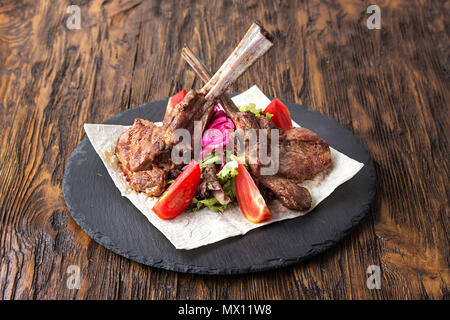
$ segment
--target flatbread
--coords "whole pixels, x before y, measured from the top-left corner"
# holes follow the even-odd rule
[[[133,191],[124,180],[118,164],[114,151],[118,138],[130,126],[95,124],[85,124],[84,128],[89,139],[105,166],[114,183],[124,197],[128,198],[141,213],[178,249],[191,249],[210,244],[231,237],[245,234],[251,230],[268,224],[305,215],[312,210],[322,201],[332,193],[337,187],[353,177],[363,166],[363,164],[348,157],[335,149],[331,148],[332,165],[325,171],[320,173],[312,180],[305,181],[301,185],[305,187],[310,191],[312,199],[312,205],[310,210],[305,212],[294,211],[286,208],[278,201],[272,201],[269,205],[273,216],[270,220],[256,224],[249,222],[243,215],[237,205],[230,206],[222,213],[217,213],[205,208],[196,212],[186,212],[171,220],[162,220],[152,212],[152,208],[158,198],[148,197],[144,194]],[[236,105],[241,106],[252,102],[259,108],[264,109],[271,101],[254,85],[250,89],[232,98]],[[300,126],[294,122],[294,126]]]

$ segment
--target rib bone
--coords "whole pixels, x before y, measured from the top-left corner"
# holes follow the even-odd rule
[[[256,23],[253,23],[241,41],[217,72],[213,75],[201,90],[201,91],[206,94],[206,100],[214,100],[218,97],[244,72],[260,57],[268,51],[273,45],[273,38],[263,27]]]
[[[207,124],[208,116],[212,112],[208,112],[215,103],[216,99],[244,72],[259,58],[269,50],[273,45],[273,38],[263,27],[254,22],[238,45],[216,73],[210,79],[209,77],[202,89],[198,92],[190,91],[182,102],[178,104],[164,120],[164,126],[172,130],[180,128],[186,128],[188,123],[192,123],[199,120],[203,123],[202,127]],[[181,115],[187,112],[194,117],[188,118]],[[188,102],[190,98],[196,102]]]

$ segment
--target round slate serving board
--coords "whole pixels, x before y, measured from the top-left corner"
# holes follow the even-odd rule
[[[86,136],[74,151],[65,169],[63,185],[64,197],[73,218],[94,240],[116,253],[125,257],[147,265],[182,272],[205,274],[237,274],[267,270],[293,264],[317,254],[332,246],[346,235],[367,213],[374,198],[376,185],[376,175],[373,163],[367,151],[353,135],[334,120],[320,113],[298,104],[282,101],[289,107],[293,120],[300,125],[314,131],[327,141],[329,145],[350,157],[364,163],[362,170],[354,177],[339,187],[310,213],[302,217],[286,220],[255,229],[243,236],[232,237],[206,246],[191,250],[178,250],[125,198],[121,196],[107,172],[101,160]],[[126,111],[104,122],[106,124],[131,125],[136,117],[147,119],[155,122],[162,121],[168,99],[163,99],[148,103]]]

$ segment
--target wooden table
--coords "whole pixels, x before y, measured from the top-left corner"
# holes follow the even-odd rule
[[[449,137],[449,1],[377,1],[381,11],[381,29],[367,29],[369,1],[252,1],[192,1],[182,4],[177,1],[63,1],[7,0],[0,3],[0,298],[5,299],[351,299],[449,299],[448,141]],[[84,136],[83,123],[99,123],[120,112],[146,102],[170,96],[183,88],[199,88],[201,84],[179,55],[185,42],[214,70],[218,68],[254,19],[261,21],[276,37],[277,45],[236,83],[234,90],[241,91],[256,83],[266,94],[301,103],[332,117],[354,133],[368,149],[376,164],[378,183],[376,199],[368,217],[343,241],[323,254],[303,263],[276,271],[237,276],[202,276],[176,273],[144,266],[116,255],[96,243],[73,221],[63,199],[62,184],[64,169],[72,151]],[[370,264],[381,267],[381,289],[368,290],[366,284]],[[81,273],[80,289],[68,289],[68,268],[71,264],[79,266]],[[70,3],[80,7],[81,29],[68,29],[67,22],[71,18]]]

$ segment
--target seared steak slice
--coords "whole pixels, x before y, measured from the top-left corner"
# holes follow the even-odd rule
[[[264,116],[260,116],[262,117],[257,118],[258,124],[259,122],[259,127],[262,129],[272,130],[276,130],[276,129],[280,130],[273,122]]]
[[[304,211],[310,209],[312,199],[310,194],[307,189],[296,184],[293,180],[285,178],[276,175],[274,176],[261,176],[259,179],[260,184],[265,188],[271,191],[282,203],[286,207],[290,209]]]
[[[297,128],[299,127],[283,131],[280,135],[280,157],[279,173],[286,177],[294,179],[298,182],[313,178],[318,173],[328,168],[331,163],[331,154],[330,149],[327,143],[315,133],[305,128]]]
[[[132,126],[120,136],[116,145],[115,153],[120,163],[122,172],[124,173],[128,180],[132,189],[138,192],[143,192],[150,196],[158,196],[162,194],[166,185],[167,176],[170,171],[176,169],[170,158],[170,153],[162,151],[158,153],[158,166],[153,166],[151,157],[148,156],[157,148],[161,149],[160,139],[157,138],[161,131],[161,127],[156,126],[153,122],[146,120],[137,118]]]
[[[229,112],[230,107],[226,104],[224,102],[223,107],[227,114],[231,119],[234,123],[237,129],[246,130],[254,129],[258,129],[260,128],[258,119],[255,115],[255,114],[249,111],[241,112],[240,112],[236,107],[237,111],[233,113]]]
[[[193,121],[199,119],[203,113],[203,108],[206,102],[205,95],[201,93],[194,90],[190,90],[186,95],[184,99],[172,109],[163,122],[163,126],[169,131],[173,131],[180,128],[188,129],[193,129]],[[174,142],[167,140],[171,137],[167,135],[165,141],[169,144]],[[209,105],[204,108],[206,109],[209,108]],[[176,144],[179,141],[175,141]]]
[[[152,167],[152,159],[150,156],[154,151],[156,149],[163,150],[164,146],[161,142],[159,138],[161,128],[157,127],[153,122],[146,120],[137,118],[134,122],[133,126],[126,131],[119,137],[115,150],[115,152],[122,166],[133,172],[148,169]]]
[[[164,192],[167,182],[167,173],[164,169],[156,168],[149,170],[134,172],[129,172],[127,176],[132,189],[138,192],[142,192],[149,196],[160,196]]]

